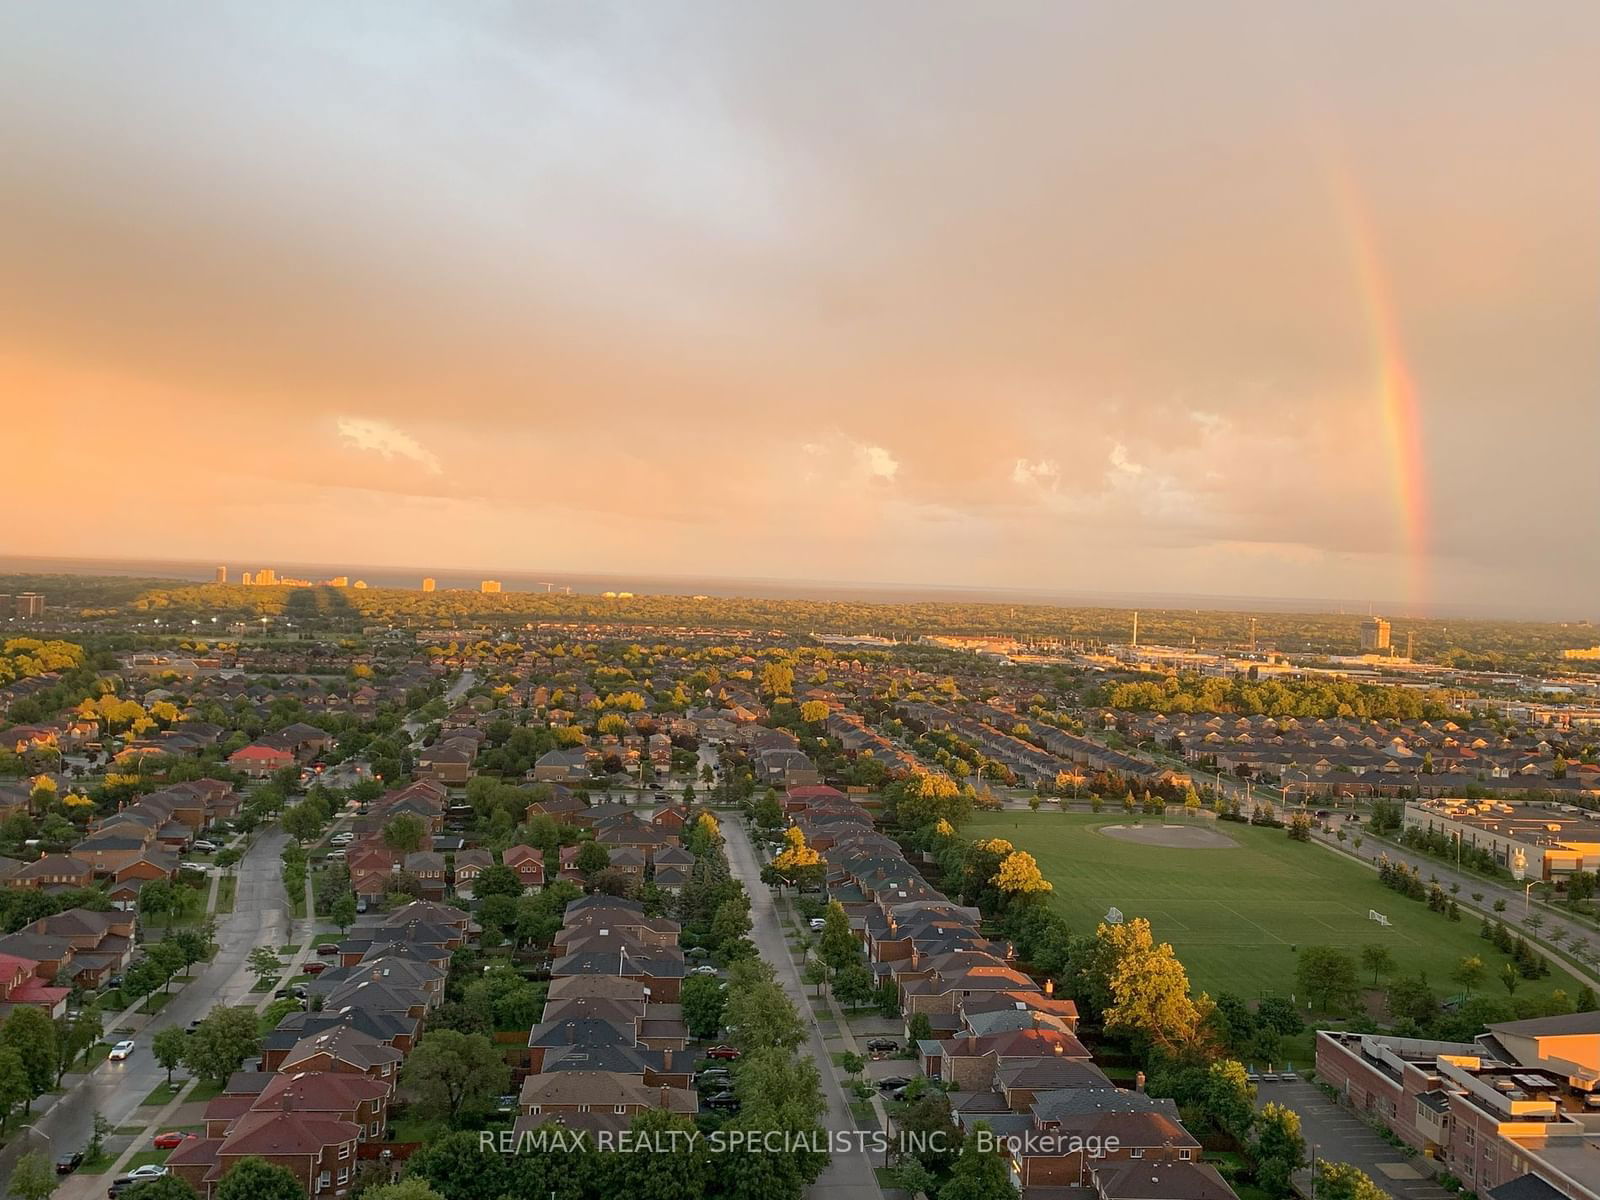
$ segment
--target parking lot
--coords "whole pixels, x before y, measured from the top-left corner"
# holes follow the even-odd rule
[[[1258,1103],[1275,1102],[1295,1110],[1301,1118],[1303,1136],[1319,1158],[1352,1164],[1366,1173],[1379,1187],[1398,1200],[1451,1200],[1451,1194],[1430,1179],[1425,1165],[1379,1137],[1357,1114],[1329,1099],[1324,1092],[1305,1079],[1258,1083]]]

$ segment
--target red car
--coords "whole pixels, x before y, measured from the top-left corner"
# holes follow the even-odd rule
[[[338,954],[338,947],[336,943],[322,943],[317,946],[316,951],[317,955],[325,957],[330,957]]]
[[[194,1134],[177,1131],[169,1131],[158,1134],[153,1140],[153,1146],[158,1149],[174,1149],[181,1145],[185,1140],[198,1137]]]
[[[305,974],[313,976],[317,975],[328,969],[329,964],[321,962],[308,962],[303,965],[302,969]]]
[[[708,1049],[705,1053],[706,1058],[719,1060],[738,1060],[741,1056],[741,1051],[730,1045],[723,1044]]]

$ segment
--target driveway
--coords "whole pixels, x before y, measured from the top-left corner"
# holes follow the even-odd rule
[[[811,1011],[797,970],[793,962],[768,885],[761,882],[758,861],[742,823],[732,819],[721,823],[732,874],[743,884],[751,899],[752,938],[763,958],[774,967],[777,978],[804,1019]],[[882,1195],[873,1173],[873,1164],[865,1152],[834,1153],[830,1162],[809,1191],[818,1200],[881,1200]],[[817,1063],[827,1110],[822,1123],[825,1130],[849,1131],[855,1128],[844,1092],[821,1031],[814,1022],[805,1048]]]
[[[236,869],[239,878],[234,912],[218,918],[218,951],[214,959],[136,1035],[137,1049],[130,1058],[120,1063],[103,1062],[87,1076],[67,1076],[81,1080],[32,1125],[49,1139],[51,1155],[82,1148],[91,1137],[94,1113],[101,1112],[113,1126],[142,1125],[160,1112],[157,1108],[141,1108],[141,1101],[167,1077],[150,1052],[150,1040],[156,1029],[174,1025],[182,1027],[219,1005],[255,1003],[262,996],[250,993],[255,980],[245,962],[256,945],[279,947],[290,942],[292,925],[280,873],[280,854],[288,837],[276,829],[259,835]],[[99,1194],[109,1180],[103,1176],[74,1176],[64,1181],[56,1196],[67,1200]],[[108,1027],[106,1039],[118,1040]]]
[[[1348,1163],[1364,1171],[1379,1187],[1398,1200],[1453,1200],[1451,1194],[1431,1180],[1425,1168],[1377,1135],[1368,1125],[1348,1109],[1337,1104],[1311,1082],[1297,1081],[1263,1082],[1258,1085],[1258,1103],[1275,1102],[1297,1111],[1301,1119],[1303,1136],[1319,1158]]]

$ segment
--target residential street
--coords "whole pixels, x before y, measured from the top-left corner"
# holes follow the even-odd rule
[[[82,1148],[91,1137],[94,1113],[101,1112],[115,1126],[142,1124],[160,1111],[152,1107],[139,1111],[142,1100],[167,1077],[148,1048],[154,1029],[171,1025],[184,1026],[219,1004],[253,1003],[262,997],[250,994],[254,979],[245,964],[251,949],[261,945],[277,947],[290,943],[292,925],[281,878],[280,855],[288,837],[276,828],[260,834],[236,869],[239,880],[234,911],[218,919],[218,954],[191,982],[173,997],[160,1014],[133,1035],[138,1047],[133,1056],[122,1062],[103,1062],[87,1076],[68,1075],[69,1089],[32,1126],[49,1140],[48,1152],[54,1155]],[[109,1180],[106,1176],[84,1175],[66,1179],[57,1194],[65,1200],[99,1194]],[[109,1023],[118,1015],[109,1013],[105,1041],[120,1040]]]
[[[752,938],[764,959],[775,967],[776,975],[803,1016],[809,1017],[810,1009],[768,886],[761,881],[759,862],[743,825],[731,816],[722,825],[731,871],[743,883],[751,900]],[[873,1171],[873,1164],[865,1152],[834,1153],[830,1163],[810,1190],[813,1196],[830,1200],[882,1200]],[[813,1022],[807,1047],[818,1065],[827,1111],[822,1123],[828,1131],[852,1130],[855,1126],[841,1081],[832,1062],[821,1031]]]

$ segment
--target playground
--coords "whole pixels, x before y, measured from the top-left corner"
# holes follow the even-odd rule
[[[1457,923],[1381,885],[1374,871],[1318,846],[1290,841],[1282,829],[1203,821],[1144,819],[1136,824],[1125,816],[1041,812],[990,814],[964,828],[966,837],[1002,837],[1034,855],[1045,877],[1055,885],[1051,901],[1078,930],[1092,931],[1111,907],[1149,920],[1156,936],[1173,944],[1197,990],[1233,992],[1246,998],[1294,994],[1298,946],[1332,945],[1356,954],[1368,942],[1387,946],[1402,974],[1424,973],[1440,993],[1456,990],[1450,979],[1462,958],[1477,954],[1486,965],[1485,979],[1493,981],[1506,957],[1478,935],[1479,917],[1465,910]],[[1564,988],[1573,995],[1578,985],[1558,970],[1547,979],[1522,983],[1518,996]],[[1496,982],[1482,985],[1504,995]]]

